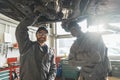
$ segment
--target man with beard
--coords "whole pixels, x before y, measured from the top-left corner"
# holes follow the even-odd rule
[[[20,80],[53,80],[55,79],[56,71],[56,67],[55,62],[54,55],[53,51],[49,48],[48,47],[45,43],[47,39],[48,34],[48,30],[44,27],[39,27],[36,33],[36,35],[37,41],[34,42],[29,39],[28,30],[28,28],[27,27],[31,25],[33,23],[34,19],[30,18],[26,18],[17,26],[16,33],[16,38],[19,46],[20,56]]]

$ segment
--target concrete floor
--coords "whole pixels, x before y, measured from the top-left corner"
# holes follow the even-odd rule
[[[113,77],[109,77],[108,80],[120,80],[120,78]]]
[[[120,78],[114,77],[108,77],[108,80],[120,80]],[[57,78],[54,80],[61,80],[63,79]],[[65,79],[68,80],[75,80],[73,79]]]

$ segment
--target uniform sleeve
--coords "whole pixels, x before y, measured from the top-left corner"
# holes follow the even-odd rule
[[[51,65],[48,77],[48,80],[55,80],[56,74],[56,66],[55,61],[55,57],[56,56],[52,55]]]
[[[21,23],[17,26],[15,36],[16,34],[16,38],[19,46],[20,54],[24,53],[27,49],[29,46],[31,42],[29,38],[28,31],[27,33],[28,29],[27,27],[32,24],[33,20],[28,18],[26,18],[21,22],[19,22]]]
[[[73,47],[70,51],[70,53],[68,57],[69,63],[71,66],[77,66],[75,67],[80,66],[81,66],[85,64],[86,64],[86,63],[85,59],[84,61],[79,59],[77,59],[77,56],[75,50],[74,52],[75,47],[73,50]]]
[[[90,58],[91,58],[91,62],[96,63],[103,61],[104,61],[105,55],[106,57],[105,50],[106,48],[102,38],[101,35],[99,35],[95,38],[98,38],[94,40],[94,42],[93,44],[93,42],[92,40],[91,43],[92,41],[93,45],[90,45],[94,47],[91,47],[91,49],[90,53],[92,54]]]

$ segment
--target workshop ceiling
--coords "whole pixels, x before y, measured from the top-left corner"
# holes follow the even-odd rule
[[[30,14],[34,14],[35,16],[39,16],[37,20],[34,24],[36,24],[40,22],[50,22],[61,21],[65,19],[67,19],[71,17],[71,15],[77,15],[76,20],[81,20],[87,17],[89,24],[94,24],[95,21],[104,22],[119,22],[120,20],[120,0],[0,0],[0,13],[1,13],[9,17],[18,21],[19,21],[23,20],[24,17],[28,17],[32,15]],[[79,8],[78,6],[79,3]],[[79,12],[76,12],[77,11]],[[103,21],[104,20],[106,21]]]

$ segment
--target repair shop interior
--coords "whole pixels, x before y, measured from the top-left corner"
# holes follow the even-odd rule
[[[120,0],[0,0],[0,80],[120,80]],[[49,55],[48,51],[48,58],[39,56],[42,52],[38,56],[38,52],[35,44],[39,44],[41,51],[42,45],[41,47],[40,41],[44,41],[45,40],[44,44],[48,46],[47,49],[49,48],[53,51]],[[75,31],[74,25],[70,23],[75,22],[80,28]],[[52,73],[52,69],[54,61],[56,69],[54,73]],[[39,30],[40,26],[44,26],[45,30]],[[55,56],[51,63],[51,56]],[[45,37],[40,40],[40,36]],[[76,31],[80,31],[78,35]],[[109,61],[105,63],[106,59]],[[47,54],[47,50],[46,52],[45,56]],[[37,74],[40,75],[41,76],[37,76]],[[22,33],[20,36],[20,32]],[[29,40],[27,40],[29,36]],[[44,51],[44,47],[42,50]],[[47,29],[47,34],[46,32]]]

